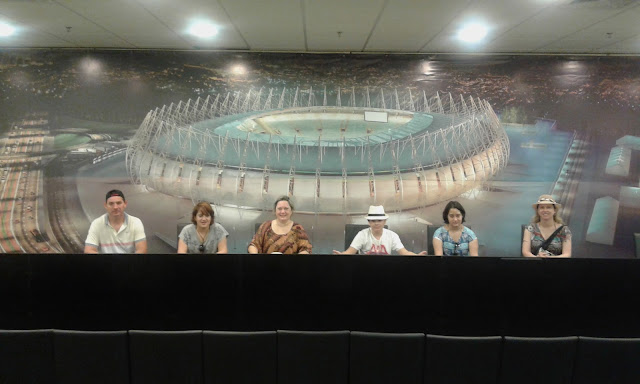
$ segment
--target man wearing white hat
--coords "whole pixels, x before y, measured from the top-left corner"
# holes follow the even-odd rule
[[[394,232],[384,228],[386,221],[389,217],[385,212],[383,206],[370,206],[366,217],[370,227],[362,230],[357,234],[348,249],[343,252],[333,250],[333,254],[352,254],[389,255],[394,252],[401,255],[426,255],[427,251],[423,251],[417,254],[407,250],[403,245],[398,235]]]

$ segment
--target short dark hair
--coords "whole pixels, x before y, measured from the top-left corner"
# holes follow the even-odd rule
[[[206,202],[201,202],[197,204],[193,208],[192,212],[192,216],[191,220],[193,224],[197,226],[197,224],[196,217],[198,213],[201,213],[206,216],[210,216],[211,218],[210,226],[213,224],[214,220],[214,212],[212,208],[210,203]]]
[[[450,201],[445,207],[443,211],[443,221],[447,224],[449,224],[448,217],[449,211],[454,208],[459,210],[461,212],[462,216],[462,223],[466,222],[465,221],[466,213],[462,205],[457,201]]]
[[[107,192],[105,200],[105,203],[110,197],[117,196],[122,197],[123,201],[127,202],[126,201],[125,197],[122,191],[115,189],[114,189]]]
[[[281,201],[287,201],[292,211],[294,210],[294,206],[289,197],[287,196],[281,196],[275,201],[274,206],[274,212],[277,206],[277,204]]]

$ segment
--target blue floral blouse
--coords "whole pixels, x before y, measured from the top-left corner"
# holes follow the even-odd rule
[[[443,245],[443,256],[469,256],[469,243],[478,238],[472,230],[465,226],[458,242],[455,242],[444,227],[445,226],[438,228],[434,234],[434,238],[437,238],[441,240]]]

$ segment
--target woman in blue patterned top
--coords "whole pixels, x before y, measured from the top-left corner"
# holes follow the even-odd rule
[[[463,225],[466,213],[462,205],[456,201],[450,201],[445,207],[443,214],[443,218],[445,225],[437,229],[432,240],[433,241],[434,255],[439,256],[478,256],[478,241],[474,231]]]

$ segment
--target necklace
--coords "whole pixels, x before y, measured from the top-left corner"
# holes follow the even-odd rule
[[[206,232],[203,236],[197,229],[196,232],[200,240],[201,244],[203,244],[208,235],[209,231],[208,228]]]

